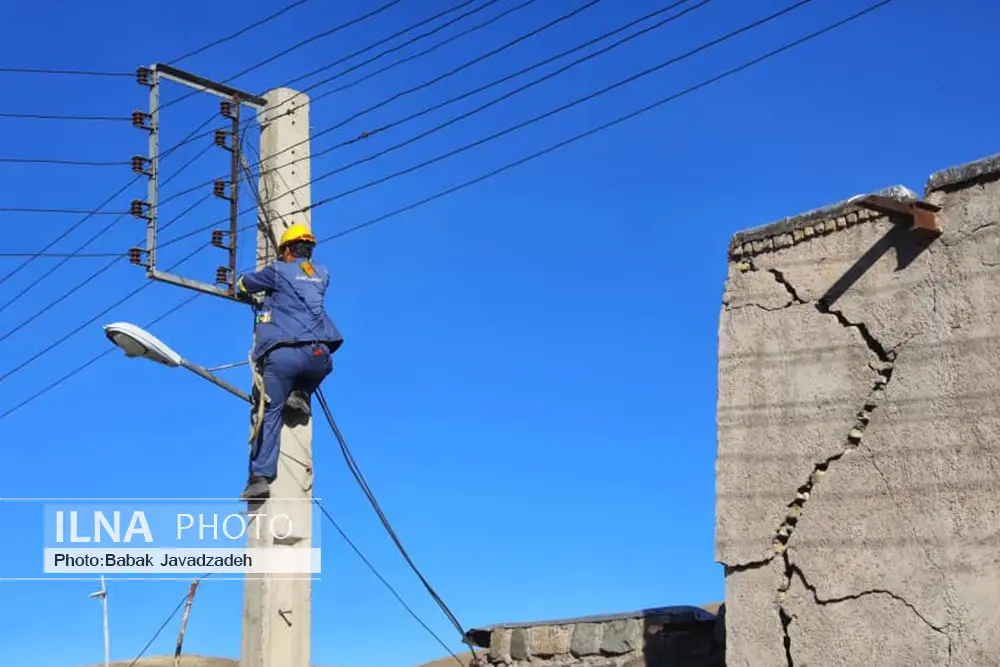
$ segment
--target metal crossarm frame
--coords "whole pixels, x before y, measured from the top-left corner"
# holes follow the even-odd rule
[[[146,248],[130,248],[129,255],[131,263],[145,267],[147,278],[230,299],[236,300],[237,246],[241,152],[240,110],[245,105],[257,111],[266,107],[268,102],[264,98],[162,63],[157,63],[149,67],[139,67],[136,75],[138,83],[149,88],[149,112],[135,111],[132,115],[133,126],[149,133],[148,156],[132,156],[132,171],[148,178],[147,201],[136,200],[131,203],[130,211],[133,216],[146,222]],[[211,231],[211,246],[228,251],[227,264],[216,269],[215,284],[158,270],[157,261],[160,109],[160,80],[169,81],[223,98],[220,104],[220,115],[230,121],[230,129],[217,129],[212,137],[215,145],[231,153],[229,181],[217,180],[212,185],[214,195],[229,202],[229,229]]]

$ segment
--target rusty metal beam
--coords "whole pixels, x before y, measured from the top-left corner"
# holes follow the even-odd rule
[[[943,230],[937,214],[942,208],[921,200],[906,202],[876,195],[869,195],[857,201],[858,204],[883,213],[896,213],[909,217],[913,225],[913,230],[936,236],[941,234]]]

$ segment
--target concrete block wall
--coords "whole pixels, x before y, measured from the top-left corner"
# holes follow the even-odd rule
[[[1000,663],[1000,155],[931,175],[922,199],[937,206],[944,233],[934,239],[911,230],[907,216],[876,210],[854,199],[735,235],[729,250],[729,268],[719,328],[717,502],[717,560],[725,565],[727,666],[731,667],[994,666]],[[896,186],[878,194],[903,203],[920,198],[915,192]]]
[[[672,607],[669,613],[659,614],[652,612],[508,626],[498,626],[470,633],[487,639],[477,642],[487,649],[486,664],[498,667],[672,667],[724,667],[724,642],[720,638],[713,615],[704,613],[678,612]]]

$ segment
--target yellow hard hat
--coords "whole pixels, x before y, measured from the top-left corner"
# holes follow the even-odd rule
[[[290,243],[297,241],[304,241],[315,244],[316,240],[314,236],[310,232],[309,228],[302,224],[297,223],[288,227],[282,235],[279,243],[279,247],[283,247]]]

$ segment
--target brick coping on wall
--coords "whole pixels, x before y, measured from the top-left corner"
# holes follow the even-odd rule
[[[507,630],[549,626],[565,626],[595,623],[605,623],[620,620],[634,620],[641,619],[660,625],[685,625],[705,623],[714,623],[717,617],[710,609],[718,609],[718,604],[712,604],[705,607],[685,606],[676,606],[653,608],[630,612],[531,622],[504,623],[469,629],[465,634],[466,641],[482,648],[490,648],[490,640],[494,630],[503,629]]]
[[[917,193],[900,184],[868,194],[855,196],[848,199],[768,224],[737,232],[731,240],[728,253],[731,261],[735,261],[764,252],[791,246],[815,237],[846,229],[862,222],[884,219],[887,215],[864,205],[863,200],[873,196],[886,198],[902,203],[910,203],[921,199]],[[1000,177],[1000,153],[985,158],[935,172],[929,177],[925,187],[925,197],[933,192],[946,191],[965,186],[971,181],[982,180],[994,180]]]

